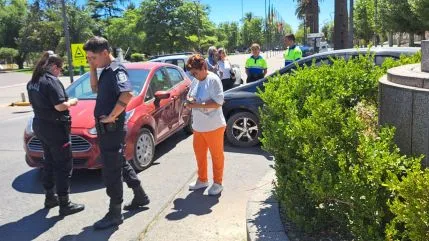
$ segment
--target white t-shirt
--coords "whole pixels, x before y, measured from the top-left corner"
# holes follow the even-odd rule
[[[191,85],[188,95],[196,99],[196,103],[208,102],[210,99],[221,105],[223,104],[224,100],[223,89],[221,81],[217,75],[209,71],[207,76],[205,80],[201,81],[194,79]],[[192,127],[195,131],[200,132],[206,132],[213,131],[221,127],[226,126],[226,122],[223,114],[222,107],[217,108],[193,108],[192,111]]]
[[[227,60],[223,61],[220,61],[218,62],[221,79],[229,79],[231,78],[231,74],[230,72],[232,67],[231,66],[230,62]]]

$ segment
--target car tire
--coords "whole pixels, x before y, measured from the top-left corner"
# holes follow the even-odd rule
[[[228,142],[235,146],[244,147],[250,147],[255,145],[259,143],[259,138],[261,134],[259,120],[257,116],[249,112],[239,112],[234,114],[228,119],[227,124],[226,131],[226,135]]]
[[[142,128],[139,133],[136,140],[134,150],[134,157],[131,163],[132,163],[133,168],[137,171],[142,171],[150,167],[154,160],[155,148],[155,143],[153,135],[150,130],[146,128]]]

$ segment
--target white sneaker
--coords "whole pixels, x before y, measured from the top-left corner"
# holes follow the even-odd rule
[[[213,183],[213,185],[209,188],[208,193],[208,195],[212,195],[212,196],[220,194],[223,190],[223,186],[219,184],[215,183]]]
[[[197,190],[199,189],[208,187],[209,183],[207,182],[201,182],[198,178],[197,181],[194,182],[189,184],[189,190]]]

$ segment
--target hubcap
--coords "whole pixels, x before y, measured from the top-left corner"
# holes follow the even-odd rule
[[[137,142],[136,145],[136,156],[137,160],[140,165],[140,166],[145,167],[149,164],[152,159],[154,153],[153,152],[153,144],[149,135],[145,134],[144,134],[139,137]]]
[[[258,128],[257,124],[252,119],[245,117],[246,118],[241,118],[236,120],[233,124],[232,129],[232,133],[235,139],[242,142],[251,142],[256,139],[259,131]]]

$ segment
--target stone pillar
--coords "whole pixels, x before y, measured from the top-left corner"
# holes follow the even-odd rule
[[[429,40],[424,40],[422,41],[421,42],[422,55],[421,70],[424,72],[429,72]]]

